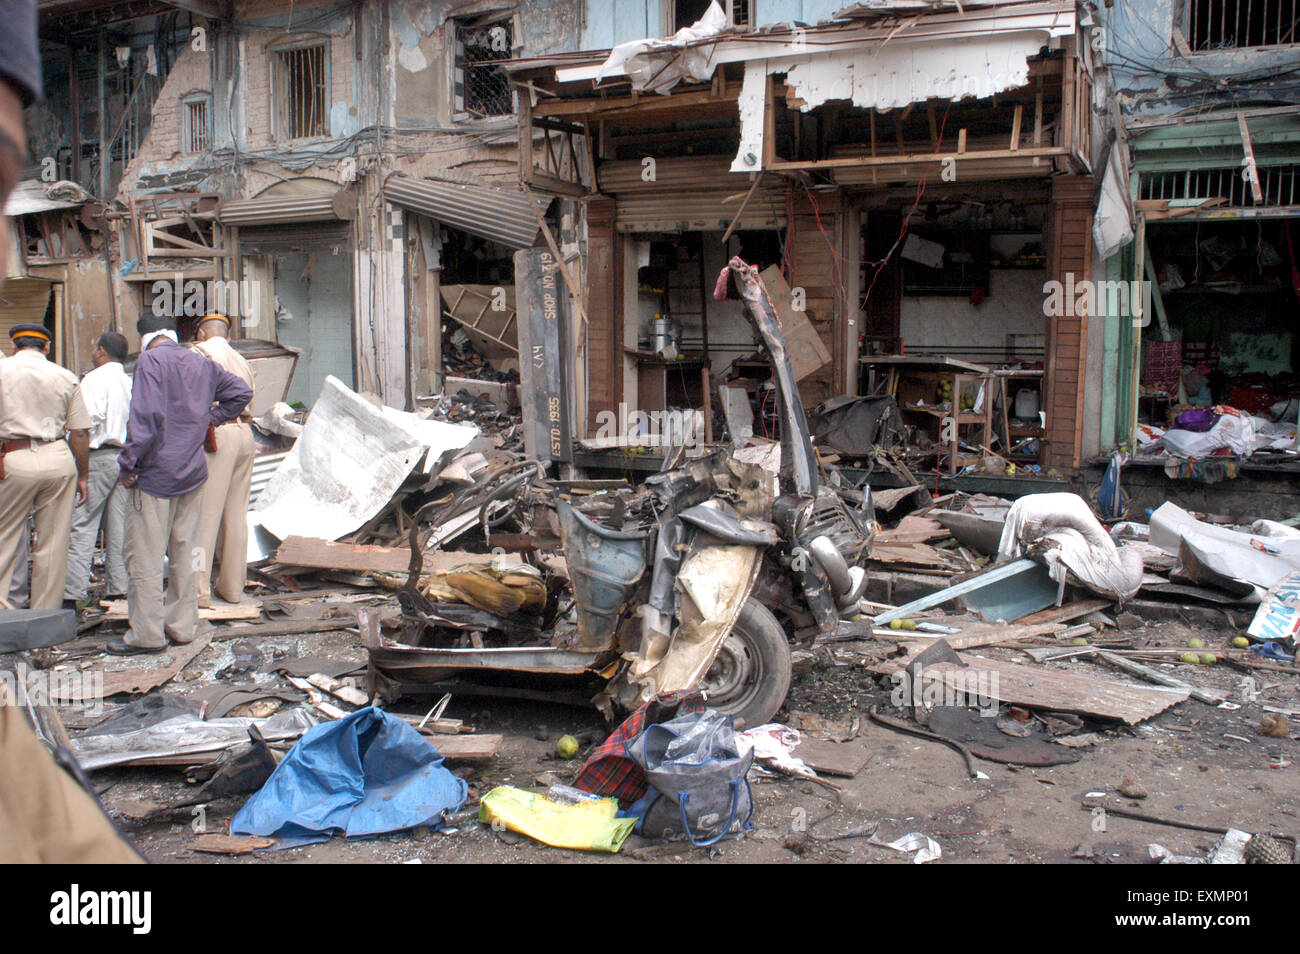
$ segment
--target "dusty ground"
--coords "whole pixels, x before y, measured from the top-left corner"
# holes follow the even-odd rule
[[[931,836],[942,846],[944,862],[998,862],[1149,863],[1148,844],[1158,843],[1178,854],[1206,854],[1218,836],[1107,815],[1103,824],[1080,804],[1087,792],[1107,792],[1115,805],[1196,824],[1237,827],[1252,832],[1300,833],[1299,750],[1294,726],[1288,738],[1266,738],[1255,733],[1263,704],[1300,709],[1297,676],[1256,672],[1257,700],[1230,711],[1190,700],[1136,727],[1090,724],[1102,738],[1073,764],[1037,769],[977,761],[987,780],[967,779],[960,755],[947,746],[898,733],[873,723],[866,714],[873,704],[888,705],[889,685],[860,665],[874,649],[869,644],[843,644],[820,651],[817,662],[797,678],[781,720],[803,729],[806,738],[846,739],[866,750],[869,762],[855,779],[835,779],[839,793],[807,781],[780,777],[755,782],[755,831],[707,850],[648,842],[633,835],[616,857],[547,848],[510,832],[495,832],[470,819],[445,832],[416,831],[353,843],[337,838],[325,844],[232,858],[194,853],[191,812],[158,812],[185,793],[188,786],[177,770],[129,768],[100,771],[93,777],[109,810],[121,819],[146,854],[157,862],[258,864],[304,862],[573,862],[632,863],[649,861],[836,862],[909,863],[909,857],[856,838],[834,838],[873,823],[886,842],[913,830]],[[464,696],[455,698],[446,714],[506,738],[500,754],[491,761],[450,765],[469,782],[472,801],[498,783],[536,789],[571,780],[582,760],[560,761],[553,754],[558,735],[586,730],[603,739],[603,725],[595,711],[550,704]],[[365,659],[355,634],[333,633],[266,639],[262,651]],[[1125,632],[1149,645],[1184,646],[1189,635],[1202,635],[1211,650],[1222,647],[1236,632],[1195,630],[1179,622],[1152,622]],[[230,643],[211,645],[169,691],[191,692],[233,661]],[[1198,684],[1237,692],[1244,674],[1223,665],[1212,667],[1176,666],[1176,674]],[[242,801],[232,799],[207,806],[207,831],[223,831]],[[1116,679],[1113,672],[1079,661],[1051,664]],[[1145,798],[1121,798],[1117,792],[1126,777],[1147,793]],[[1013,649],[987,649],[980,652],[1024,661]]]

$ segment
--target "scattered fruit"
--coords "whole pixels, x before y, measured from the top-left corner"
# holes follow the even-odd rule
[[[1136,781],[1129,777],[1125,777],[1121,782],[1119,789],[1120,793],[1127,798],[1136,799],[1143,799],[1147,797],[1148,793],[1144,787]]]
[[[1072,645],[1079,646],[1085,646],[1089,643],[1085,637],[1080,636],[1072,639]]]
[[[910,631],[915,631],[919,628],[915,620],[908,619],[901,620],[903,630]]]
[[[1189,652],[1190,653],[1185,653],[1180,656],[1180,662],[1194,665],[1199,663],[1199,657],[1197,654]]]
[[[1214,665],[1217,661],[1217,657],[1215,654],[1207,652],[1200,655],[1200,663],[1204,665]]]
[[[1199,649],[1204,648],[1205,644],[1204,639],[1194,637],[1187,640],[1187,647],[1194,649]]]
[[[1232,646],[1236,648],[1248,648],[1251,642],[1244,636],[1235,636],[1231,642]]]
[[[890,621],[889,627],[894,630],[898,630],[902,629],[902,620],[897,618]]]
[[[579,748],[579,744],[577,739],[570,735],[564,735],[557,741],[556,748],[556,752],[559,757],[566,760],[571,759],[577,755]]]

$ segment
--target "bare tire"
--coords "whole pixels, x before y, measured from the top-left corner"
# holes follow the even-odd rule
[[[771,721],[786,700],[792,677],[790,646],[785,631],[770,611],[753,598],[746,602],[732,631],[724,641],[713,664],[702,681],[709,706],[743,721],[745,726],[751,728]]]

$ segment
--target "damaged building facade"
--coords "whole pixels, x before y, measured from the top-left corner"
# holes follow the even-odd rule
[[[1131,3],[1098,5],[1089,15],[1090,42],[1099,52],[1098,123],[1108,132],[1096,155],[1101,180],[1096,233],[1096,271],[1115,285],[1141,286],[1145,292],[1128,305],[1102,300],[1095,318],[1105,329],[1088,356],[1102,369],[1101,386],[1088,394],[1088,418],[1097,422],[1099,446],[1152,445],[1164,453],[1155,460],[1169,475],[1212,482],[1251,469],[1255,478],[1288,477],[1287,451],[1295,450],[1298,343],[1293,330],[1300,292],[1295,222],[1300,210],[1300,57],[1295,6],[1270,0],[1231,3],[1214,0],[1137,0]],[[1209,416],[1224,405],[1235,409],[1207,432],[1171,426],[1184,408]],[[1210,459],[1226,453],[1236,460]]]
[[[54,331],[61,361],[78,372],[88,369],[90,345],[102,330],[118,329],[134,342],[134,316],[157,305],[190,319],[214,308],[239,318],[239,336],[273,343],[298,355],[287,399],[311,404],[328,374],[399,408],[441,391],[441,308],[470,288],[513,287],[511,252],[537,240],[538,211],[519,188],[513,95],[499,61],[576,42],[576,13],[544,3],[318,3],[284,2],[74,3],[51,0],[39,4],[46,99],[28,112],[34,164],[8,212],[18,216],[21,249],[0,321],[45,320]],[[507,339],[495,356],[508,370],[515,346]]]
[[[915,4],[757,3],[584,4],[582,48],[564,54],[518,59],[507,66],[519,92],[523,179],[535,191],[580,198],[586,216],[578,329],[586,335],[586,395],[577,395],[576,418],[590,436],[604,415],[631,408],[648,415],[676,406],[703,407],[704,390],[721,383],[749,396],[755,435],[773,436],[767,369],[733,295],[714,300],[714,277],[733,254],[759,267],[781,313],[806,408],[848,395],[887,393],[896,400],[904,430],[944,473],[955,473],[979,459],[981,443],[1006,460],[1047,470],[1074,471],[1101,448],[1084,423],[1090,329],[1086,314],[1047,308],[1047,286],[1090,278],[1092,260],[1094,55],[1073,3]]]
[[[130,5],[47,0],[40,4],[47,99],[28,112],[34,166],[10,205],[20,243],[0,321],[46,320],[60,361],[84,372],[95,335],[113,327],[133,338],[135,314],[158,303],[191,317],[213,308],[240,316],[240,335],[296,355],[286,398],[310,405],[328,375],[399,408],[460,388],[459,375],[509,382],[519,372],[538,419],[563,431],[556,460],[600,466],[599,454],[665,424],[777,436],[771,368],[734,292],[714,298],[714,279],[734,255],[757,266],[778,301],[805,408],[833,409],[858,395],[889,396],[913,470],[1072,473],[1142,438],[1168,408],[1201,400],[1259,410],[1294,396],[1287,313],[1295,307],[1291,229],[1295,138],[1293,12],[1273,1],[1153,0],[1110,6],[1054,0],[949,3],[822,0],[542,0],[441,3],[138,2]],[[541,277],[560,290],[562,338],[525,316]],[[558,378],[533,349],[562,356]],[[523,277],[514,253],[531,256]]]

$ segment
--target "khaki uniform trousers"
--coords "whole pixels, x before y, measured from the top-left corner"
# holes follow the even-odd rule
[[[211,590],[211,573],[215,555],[219,564],[215,589],[222,599],[236,604],[241,601],[245,584],[248,544],[248,525],[247,514],[255,453],[255,445],[250,425],[233,421],[216,428],[217,451],[206,453],[208,476],[204,489],[198,544],[203,548],[204,564],[199,581],[199,605],[208,606]]]
[[[10,452],[4,457],[5,478],[0,481],[0,593],[8,593],[19,555],[21,535],[27,532],[27,517],[34,514],[37,540],[32,552],[31,593],[29,606],[33,609],[58,609],[62,605],[76,488],[77,471],[74,456],[65,440],[35,443],[28,449]]]
[[[120,836],[87,792],[56,762],[26,722],[23,709],[16,705],[5,687],[0,684],[0,864],[31,863],[87,864],[92,863],[139,863],[143,860]]]
[[[180,645],[193,641],[198,633],[198,581],[203,562],[198,540],[198,526],[204,487],[200,487],[186,494],[172,498],[155,497],[135,487],[130,488],[127,501],[124,551],[128,573],[128,619],[130,628],[123,638],[128,645],[156,649],[165,647],[169,640]],[[163,586],[163,555],[168,559],[168,574],[165,594]]]

